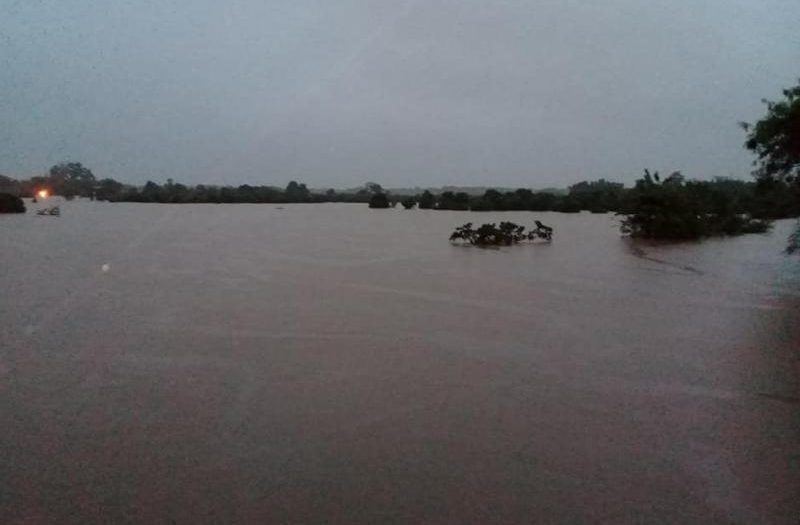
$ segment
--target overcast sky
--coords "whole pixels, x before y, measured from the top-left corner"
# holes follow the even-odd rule
[[[54,162],[80,160],[98,175],[133,183],[171,178],[188,183],[283,184],[294,178],[315,187],[349,187],[373,180],[391,187],[453,184],[546,187],[603,177],[631,183],[645,167],[664,171],[681,170],[690,177],[747,176],[752,168],[737,121],[757,119],[763,112],[760,98],[776,98],[800,76],[800,3],[796,0],[623,0],[583,1],[289,0],[0,0],[0,174],[22,177],[46,171]]]

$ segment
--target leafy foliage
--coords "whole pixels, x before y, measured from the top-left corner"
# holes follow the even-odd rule
[[[285,189],[284,194],[287,202],[309,202],[311,199],[311,195],[306,185],[295,181],[290,181]],[[240,185],[240,192],[242,187]]]
[[[638,237],[668,239],[696,239],[705,236],[763,232],[769,228],[769,223],[742,213],[739,204],[712,184],[705,182],[686,182],[681,174],[677,172],[662,180],[657,172],[652,174],[646,169],[643,178],[638,180],[635,187],[627,195],[623,213],[625,217],[622,222],[621,228],[623,232]]]
[[[76,196],[89,197],[93,195],[94,187],[96,181],[93,172],[78,162],[68,162],[55,165],[49,169],[49,175],[51,190],[54,194],[59,194],[69,198]]]
[[[763,177],[773,177],[797,183],[797,179],[800,174],[800,85],[783,90],[784,100],[777,102],[763,100],[767,107],[767,115],[754,124],[742,123],[743,128],[749,133],[744,146],[757,155],[758,170],[757,175]]]
[[[620,183],[609,182],[602,178],[592,182],[584,181],[569,187],[569,200],[573,202],[572,206],[582,210],[588,210],[594,213],[603,213],[614,210],[618,210],[624,193],[624,186]]]
[[[537,238],[552,240],[552,229],[537,222],[537,228],[525,233],[525,227],[511,222],[505,221],[496,226],[494,222],[481,225],[478,229],[473,229],[471,222],[457,227],[450,237],[451,242],[459,240],[472,245],[485,246],[512,245],[527,240],[531,241]]]
[[[740,123],[748,133],[745,147],[757,155],[756,164],[758,168],[755,173],[758,179],[756,204],[760,209],[760,216],[779,218],[800,215],[800,83],[796,86],[783,90],[784,100],[777,102],[762,100],[767,106],[767,115],[754,124]],[[800,252],[800,225],[797,230],[790,236],[787,248],[788,253]]]

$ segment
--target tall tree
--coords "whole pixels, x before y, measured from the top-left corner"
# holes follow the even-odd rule
[[[285,190],[285,197],[288,202],[306,202],[310,200],[311,195],[309,190],[305,184],[294,181],[290,181]]]
[[[783,90],[784,100],[776,102],[763,100],[767,107],[767,114],[754,124],[740,123],[748,133],[745,147],[757,155],[757,176],[776,178],[789,182],[796,182],[800,173],[800,83],[797,86]]]
[[[369,201],[369,208],[387,208],[391,207],[391,204],[386,193],[379,192],[374,194],[373,194]]]
[[[49,171],[50,181],[54,192],[59,193],[67,197],[78,196],[91,196],[96,182],[95,177],[91,170],[87,168],[80,163],[70,162],[65,162],[52,166]]]
[[[419,209],[431,209],[435,206],[436,198],[429,190],[425,190],[419,199]]]
[[[745,147],[756,154],[758,169],[755,173],[759,178],[759,191],[777,185],[784,185],[788,191],[772,191],[773,195],[783,195],[786,201],[785,208],[792,214],[796,214],[800,209],[800,83],[796,86],[783,90],[784,100],[775,102],[764,99],[767,109],[767,115],[754,124],[741,123],[748,135]],[[797,252],[800,245],[800,224],[789,240],[788,252]]]
[[[124,188],[123,184],[111,178],[106,178],[99,181],[97,186],[96,197],[100,200],[115,200],[119,198]]]

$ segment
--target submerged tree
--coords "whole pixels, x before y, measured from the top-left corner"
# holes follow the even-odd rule
[[[533,240],[537,238],[552,240],[552,229],[536,221],[537,228],[526,233],[525,228],[512,222],[504,221],[497,226],[493,223],[487,223],[474,230],[471,222],[457,227],[450,237],[450,242],[457,241],[479,246],[495,246],[516,244],[526,240]]]

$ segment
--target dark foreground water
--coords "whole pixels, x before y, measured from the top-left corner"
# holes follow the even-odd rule
[[[378,210],[348,205],[158,205],[75,202],[62,204],[62,217],[1,216],[0,225],[0,523],[174,522],[331,523],[797,523],[800,515],[800,261],[780,254],[793,222],[779,222],[772,234],[668,246],[637,245],[618,236],[614,216]],[[508,219],[530,225],[536,217],[556,228],[555,242],[491,250],[450,246],[446,237],[458,223]]]

